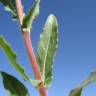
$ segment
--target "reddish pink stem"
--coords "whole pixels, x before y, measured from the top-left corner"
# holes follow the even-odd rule
[[[44,85],[41,85],[38,90],[39,90],[40,96],[47,96],[46,87],[45,89]]]
[[[23,32],[24,41],[27,52],[30,62],[31,62],[35,77],[37,80],[41,80],[42,78],[39,68],[38,64],[37,63],[35,55],[33,50],[31,41],[30,36],[30,32]],[[20,24],[22,24],[23,18],[23,10],[21,0],[16,0],[16,6],[18,14],[18,18],[20,22]],[[38,90],[40,94],[40,96],[47,96],[46,88],[45,88],[43,84],[41,84],[38,89]]]
[[[29,58],[32,65],[32,67],[34,70],[33,69],[35,76],[35,77],[37,80],[41,80],[42,79],[38,65],[36,59],[35,55],[33,51],[32,44],[30,38],[30,32],[24,32],[23,34],[25,45],[28,55]]]
[[[35,77],[37,80],[41,80],[42,78],[38,65],[36,59],[35,55],[33,51],[32,44],[30,38],[30,32],[24,32],[23,34],[26,50],[27,48],[27,53],[29,58],[32,65],[33,70],[35,75]],[[38,91],[39,89],[40,96],[47,96],[47,93],[45,88],[44,85],[40,85]]]
[[[22,5],[21,0],[16,0],[16,6],[18,13],[18,18],[20,22],[20,24],[22,24],[23,18],[23,9]]]

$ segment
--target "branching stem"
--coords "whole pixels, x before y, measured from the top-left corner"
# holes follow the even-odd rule
[[[30,62],[31,62],[35,77],[37,80],[41,80],[42,78],[39,67],[37,63],[35,55],[33,50],[31,41],[30,36],[30,32],[22,32],[23,34],[24,41],[27,52]],[[23,17],[23,10],[21,0],[16,0],[16,6],[18,14],[18,18],[21,25],[22,25]],[[46,89],[43,84],[41,84],[38,89],[38,90],[40,94],[40,96],[47,96],[47,94]]]

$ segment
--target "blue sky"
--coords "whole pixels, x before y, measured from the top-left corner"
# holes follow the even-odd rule
[[[33,30],[31,34],[34,49],[35,53],[37,48],[37,43],[39,39],[39,36],[42,30],[42,28],[49,14],[55,14],[58,20],[59,26],[59,43],[57,53],[54,64],[53,73],[54,77],[51,88],[49,88],[48,92],[48,96],[68,96],[69,93],[71,89],[72,89],[88,76],[90,72],[96,69],[96,0],[41,0],[40,6],[40,13],[38,19],[34,23]],[[11,14],[7,14],[8,12],[3,11],[3,7],[4,6],[0,5],[0,35],[2,35],[5,37],[12,47],[17,54],[19,62],[23,65],[25,69],[32,79],[33,78],[34,78],[31,67],[30,63],[28,60],[25,48],[24,47],[24,43],[22,37],[22,33],[21,33],[17,22],[13,22],[11,18]],[[0,49],[0,70],[3,70],[15,76],[17,76],[18,79],[23,81],[16,71],[14,71],[12,67],[9,63],[4,53]],[[88,86],[86,87],[83,92],[83,96],[94,96],[96,88],[95,83]],[[30,86],[28,82],[24,82],[27,87],[28,88],[31,95],[32,96],[38,96],[38,94],[36,90],[31,86]],[[32,4],[33,0],[22,0],[25,7],[25,12],[27,12],[27,11]],[[5,91],[4,90],[2,83],[0,83],[0,92],[0,96],[7,96]],[[1,76],[0,78],[0,82],[1,82]]]

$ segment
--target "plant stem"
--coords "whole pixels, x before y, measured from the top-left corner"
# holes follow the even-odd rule
[[[21,1],[22,0],[16,0],[16,7],[17,9],[18,17],[20,24],[22,24],[23,18],[23,7]]]
[[[35,55],[33,51],[32,45],[30,37],[30,32],[23,32],[23,34],[25,45],[29,59],[32,65],[32,66],[34,73],[35,77],[37,80],[41,80],[42,78],[38,65],[36,59]],[[45,88],[43,84],[41,84],[38,89],[38,90],[40,94],[40,96],[47,96],[47,93]]]
[[[33,69],[35,76],[35,77],[37,80],[41,80],[42,79],[39,68],[37,64],[37,63],[34,52],[33,51],[32,45],[30,37],[30,32],[23,32],[23,34],[25,45],[29,59],[32,65],[32,67],[34,70]]]
[[[47,96],[46,88],[45,88],[43,84],[42,85],[41,84],[39,88],[38,88],[40,96]]]
[[[39,67],[37,63],[35,55],[33,50],[31,41],[30,36],[30,32],[21,32],[23,33],[24,41],[27,52],[30,62],[31,62],[35,77],[37,80],[41,80],[42,78]],[[16,0],[16,6],[18,14],[18,18],[21,25],[22,25],[23,17],[23,10],[21,0]],[[43,84],[41,84],[38,89],[38,90],[40,94],[40,96],[47,96],[47,94],[46,89]]]

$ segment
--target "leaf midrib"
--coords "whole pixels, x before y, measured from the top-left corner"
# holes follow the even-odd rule
[[[43,82],[45,82],[45,74],[46,62],[48,51],[51,38],[52,31],[51,30],[49,38],[48,42],[49,40],[47,47],[46,55],[45,56],[44,64],[43,77]],[[50,25],[52,26],[52,24]],[[52,29],[52,27],[50,28]]]

